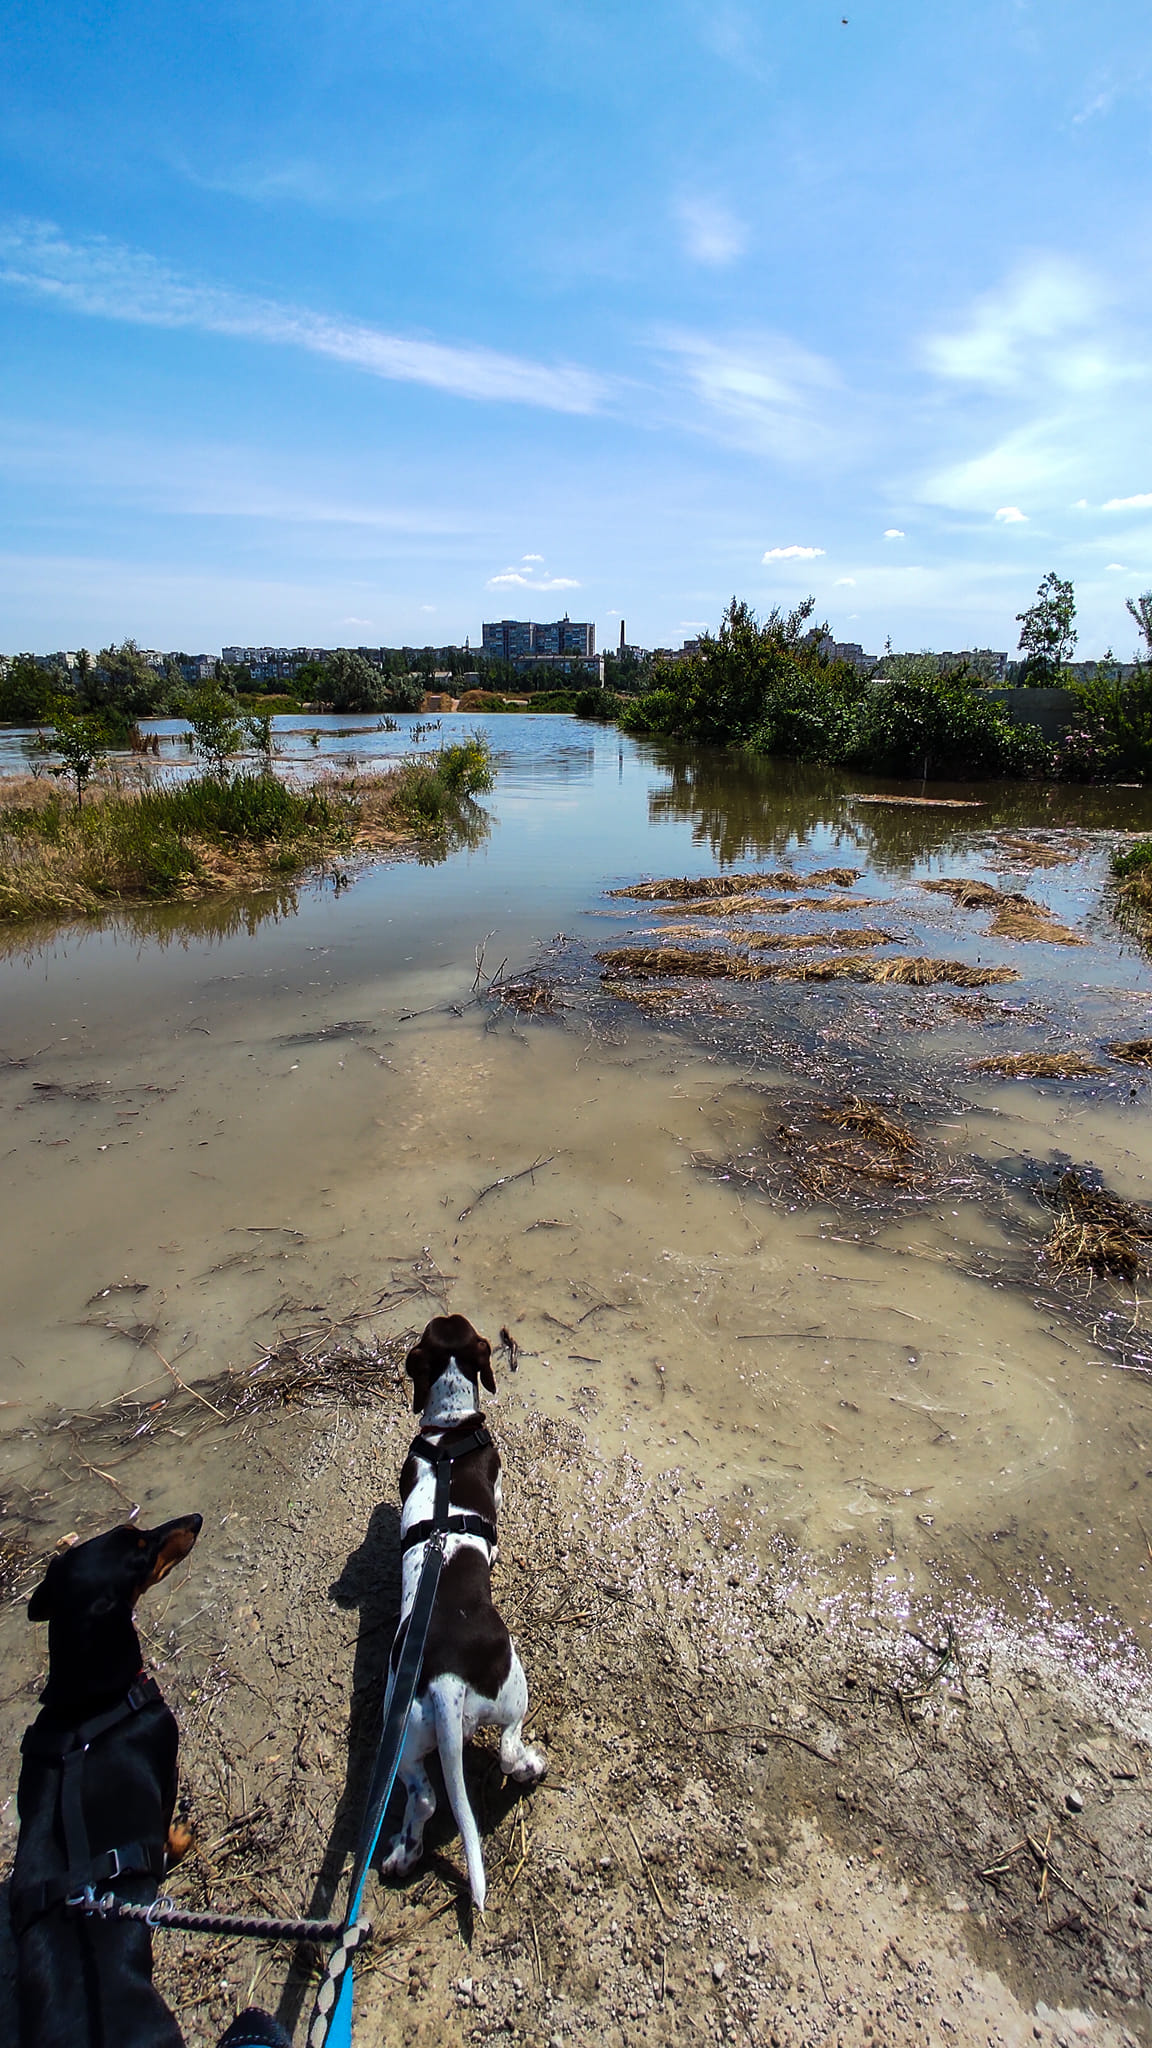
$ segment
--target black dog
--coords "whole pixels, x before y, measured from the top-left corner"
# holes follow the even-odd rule
[[[58,1554],[28,1604],[29,1619],[49,1623],[49,1678],[41,1697],[43,1711],[24,1735],[18,1795],[20,1830],[11,1890],[11,1913],[18,1949],[20,2036],[24,2048],[183,2048],[180,2027],[152,1983],[152,1932],[141,1922],[105,1922],[64,1912],[65,1901],[86,1887],[141,1905],[153,1902],[168,1861],[187,1850],[189,1837],[169,1836],[177,1790],[178,1727],[154,1680],[145,1676],[132,1612],[139,1597],[191,1552],[203,1519],[190,1514],[149,1531],[126,1525]]]

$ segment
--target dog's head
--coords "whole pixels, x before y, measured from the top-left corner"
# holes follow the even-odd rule
[[[433,1385],[442,1374],[454,1368],[471,1383],[475,1394],[478,1380],[489,1392],[494,1393],[496,1384],[491,1364],[491,1346],[462,1315],[435,1317],[426,1327],[418,1342],[408,1355],[405,1369],[413,1383],[413,1411],[419,1415],[427,1407]]]
[[[202,1516],[195,1514],[174,1519],[150,1531],[127,1524],[55,1554],[44,1577],[30,1598],[27,1611],[31,1621],[69,1620],[78,1625],[122,1612],[129,1616],[143,1592],[163,1578],[190,1552],[202,1527]]]

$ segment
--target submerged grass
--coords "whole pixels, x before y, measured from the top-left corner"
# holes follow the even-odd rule
[[[344,851],[440,840],[467,817],[473,795],[491,785],[491,757],[480,739],[375,776],[328,776],[305,788],[292,786],[269,771],[200,776],[183,783],[133,788],[114,781],[93,787],[83,808],[65,804],[56,785],[25,777],[0,795],[0,919],[11,921],[92,914],[115,902],[187,899],[231,889],[258,887]]]
[[[1106,1048],[1111,1057],[1133,1064],[1152,1066],[1152,1039],[1144,1038],[1127,1041],[1114,1041],[1109,1043]]]
[[[973,1063],[973,1072],[992,1073],[1008,1078],[1074,1078],[1104,1074],[1108,1070],[1085,1053],[1069,1052],[1053,1054],[1035,1053],[1002,1054],[986,1057]]]

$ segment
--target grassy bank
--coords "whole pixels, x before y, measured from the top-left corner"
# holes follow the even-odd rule
[[[82,808],[64,797],[56,782],[28,776],[0,785],[0,920],[92,915],[112,904],[195,898],[231,889],[259,887],[343,853],[415,850],[434,857],[475,834],[482,818],[472,799],[493,782],[487,743],[478,738],[376,775],[325,776],[307,788],[290,785],[271,772],[202,776],[178,785],[127,787],[117,778],[91,784]]]

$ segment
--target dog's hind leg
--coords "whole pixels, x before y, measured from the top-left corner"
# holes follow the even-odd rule
[[[493,1718],[501,1728],[500,1761],[503,1774],[522,1784],[534,1784],[544,1777],[547,1769],[547,1760],[541,1753],[524,1743],[522,1729],[528,1706],[528,1691],[526,1678],[518,1656],[513,1648],[510,1672],[495,1703]]]
[[[436,1744],[434,1717],[427,1702],[417,1701],[412,1712],[398,1773],[407,1795],[405,1814],[399,1831],[387,1855],[380,1865],[381,1874],[388,1877],[402,1877],[419,1862],[422,1852],[424,1830],[436,1809],[436,1798],[423,1759]]]

